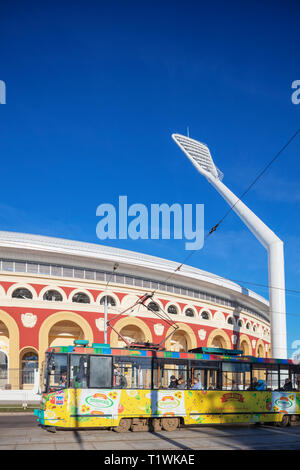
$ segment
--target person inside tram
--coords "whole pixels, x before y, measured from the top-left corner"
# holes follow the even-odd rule
[[[64,388],[66,387],[67,379],[67,374],[66,372],[62,372],[62,373],[59,380],[59,385],[60,387]]]
[[[183,378],[181,377],[179,377],[177,383],[177,389],[185,389],[185,382]]]
[[[120,388],[127,388],[127,381],[124,375],[122,373],[120,376]]]
[[[197,378],[194,378],[194,383],[192,387],[192,389],[196,390],[200,390],[202,389],[202,385],[201,381]]]
[[[266,385],[264,380],[258,380],[257,384],[256,385],[256,390],[261,391],[265,391],[266,389]]]
[[[177,388],[178,382],[178,381],[174,375],[173,374],[170,378],[170,383],[168,388],[172,389],[173,388]]]
[[[283,387],[283,391],[293,391],[293,387],[292,382],[290,378],[286,378],[288,379],[285,379],[285,383]]]
[[[257,388],[256,388],[258,385],[258,381],[256,377],[253,377],[252,380],[252,382],[248,389],[248,391],[257,390]]]

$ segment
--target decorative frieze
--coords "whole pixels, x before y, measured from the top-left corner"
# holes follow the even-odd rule
[[[103,318],[99,318],[95,320],[95,323],[98,330],[102,332],[103,330],[104,332],[104,320]]]
[[[202,339],[202,341],[205,340],[207,332],[206,334],[206,331],[204,329],[200,329],[199,331],[198,329],[198,335],[201,341]]]
[[[154,326],[154,331],[157,336],[162,336],[164,331],[164,326],[162,324],[158,323],[157,322]]]
[[[36,324],[37,320],[37,316],[33,314],[28,312],[28,313],[21,314],[21,320],[24,327],[29,328],[33,328]]]

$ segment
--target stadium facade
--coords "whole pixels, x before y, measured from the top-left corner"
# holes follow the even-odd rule
[[[141,295],[155,291],[153,298],[149,299],[155,311],[160,306],[176,323],[179,329],[163,344],[168,350],[184,352],[200,346],[242,349],[245,354],[262,357],[271,357],[269,307],[268,301],[255,293],[217,275],[185,265],[175,273],[178,263],[143,254],[100,245],[27,234],[0,232],[0,388],[29,389],[33,387],[33,370],[41,367],[46,348],[55,345],[71,345],[75,339],[87,340],[91,343],[104,343],[104,302],[107,295],[108,316],[115,330],[107,328],[108,342],[115,347],[125,345],[114,330],[120,332],[128,341],[160,343],[173,329],[143,305],[139,305],[120,316],[120,312],[132,306]]]

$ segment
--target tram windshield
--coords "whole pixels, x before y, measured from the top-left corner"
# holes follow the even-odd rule
[[[48,391],[55,390],[67,387],[68,383],[67,379],[68,367],[68,358],[67,354],[54,354],[50,352],[47,354],[46,359],[44,371],[44,380],[43,385],[44,391]]]

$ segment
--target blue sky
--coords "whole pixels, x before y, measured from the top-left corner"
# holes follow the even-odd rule
[[[216,165],[224,172],[224,182],[239,196],[300,126],[300,106],[292,103],[292,82],[300,78],[299,43],[299,4],[295,1],[130,1],[79,1],[2,2],[0,21],[0,79],[6,82],[7,103],[0,106],[1,195],[0,202],[0,229],[46,235],[105,244],[155,255],[182,262],[187,255],[184,240],[98,240],[96,234],[96,208],[101,202],[117,205],[119,195],[127,195],[129,204],[176,203],[205,204],[205,229],[209,230],[227,212],[227,205],[204,178],[200,176],[171,139],[172,132],[185,133],[188,125],[191,137],[209,144]],[[299,135],[243,200],[285,242],[286,288],[300,291],[300,223],[298,218],[300,203],[300,137]],[[250,283],[267,285],[267,254],[233,212],[200,250],[190,258],[189,264],[231,279],[245,281],[244,285],[267,297],[267,289]],[[300,338],[300,294],[287,292],[287,319],[289,355],[293,341]]]

